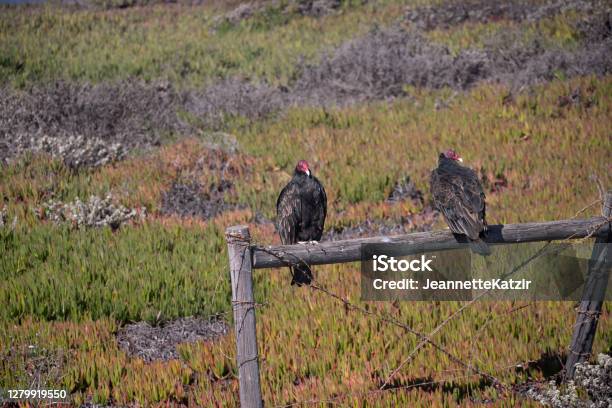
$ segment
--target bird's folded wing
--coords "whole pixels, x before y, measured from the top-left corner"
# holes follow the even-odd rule
[[[299,192],[295,184],[290,183],[282,190],[277,201],[277,227],[281,240],[282,244],[293,244],[298,242],[298,231],[300,219],[301,200]]]

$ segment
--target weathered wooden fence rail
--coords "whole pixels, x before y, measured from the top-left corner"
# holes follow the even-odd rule
[[[352,262],[361,260],[361,244],[394,243],[405,244],[403,248],[413,249],[414,253],[439,251],[460,248],[466,242],[460,242],[448,230],[325,242],[310,244],[267,246],[251,245],[248,226],[234,226],[226,229],[226,238],[228,245],[237,349],[237,361],[241,407],[262,407],[255,324],[255,305],[252,287],[252,269],[281,267],[300,262],[312,265]],[[596,237],[597,243],[609,243],[612,233],[609,220],[612,203],[612,192],[608,192],[604,201],[602,216],[579,220],[572,219],[557,221],[517,224],[489,225],[485,241],[490,244],[503,244],[574,239]],[[609,271],[609,244],[594,249],[593,260],[583,296],[583,301],[579,309],[565,374],[571,378],[575,364],[586,359],[590,354],[598,319],[605,295]]]
[[[415,253],[426,251],[433,252],[460,248],[465,246],[466,241],[462,242],[458,241],[449,230],[445,230],[392,236],[373,237],[347,240],[321,242],[317,244],[309,244],[287,245],[260,247],[256,246],[252,247],[252,264],[255,269],[280,267],[285,266],[292,261],[301,260],[309,265],[341,263],[359,261],[361,257],[361,244],[390,243],[407,244],[402,248],[410,252],[409,248],[413,245]],[[606,234],[605,217],[594,217],[589,219],[579,220],[568,220],[521,224],[489,225],[485,242],[492,244],[502,244],[562,240],[570,238],[583,238],[592,234],[596,236]]]

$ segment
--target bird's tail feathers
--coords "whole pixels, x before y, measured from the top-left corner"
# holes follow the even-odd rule
[[[312,281],[313,277],[312,272],[308,266],[301,264],[290,268],[292,274],[292,278],[291,285],[298,285],[296,286],[309,285]]]
[[[470,248],[473,252],[482,256],[487,256],[491,254],[491,252],[490,248],[487,243],[480,239],[475,239],[477,240],[470,240],[469,244]]]

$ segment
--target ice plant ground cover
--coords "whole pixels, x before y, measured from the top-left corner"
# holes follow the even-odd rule
[[[249,12],[228,6],[147,5],[121,9],[33,7],[0,10],[0,48],[7,50],[0,66],[0,219],[0,389],[29,384],[69,390],[74,404],[153,405],[160,403],[201,405],[238,404],[233,335],[209,335],[206,322],[228,321],[231,312],[224,227],[247,222],[257,243],[279,243],[273,224],[275,200],[298,159],[306,158],[327,189],[330,206],[325,236],[330,239],[446,228],[431,208],[427,179],[441,149],[452,147],[480,174],[486,187],[489,223],[528,222],[570,218],[600,198],[592,174],[611,187],[611,97],[609,12],[598,2],[575,2],[563,9],[544,1],[511,1],[508,9],[473,11],[466,0],[460,10],[438,1],[346,1],[319,14],[290,2],[261,2]],[[259,349],[264,398],[273,406],[313,400],[352,405],[455,405],[534,406],[557,391],[548,384],[564,360],[575,316],[574,303],[479,302],[452,321],[434,338],[464,361],[470,361],[505,384],[503,391],[431,348],[424,348],[398,374],[387,391],[376,391],[418,342],[418,338],[369,316],[347,310],[337,301],[310,289],[290,287],[288,270],[255,270]],[[359,264],[314,267],[317,278],[330,289],[369,310],[388,314],[427,334],[461,306],[461,302],[360,302]],[[594,347],[595,356],[612,350],[610,305],[606,302]],[[169,341],[160,352],[134,335],[160,331]],[[504,69],[504,55],[523,67],[518,76]],[[589,388],[577,383],[577,397],[589,398]],[[577,216],[599,215],[599,203]],[[127,340],[142,351],[131,354]],[[424,17],[428,26],[414,23]]]

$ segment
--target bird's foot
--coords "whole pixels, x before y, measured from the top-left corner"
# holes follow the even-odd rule
[[[319,242],[317,241],[312,240],[308,241],[298,241],[298,244],[302,244],[305,245],[309,244],[310,245],[319,244]]]

